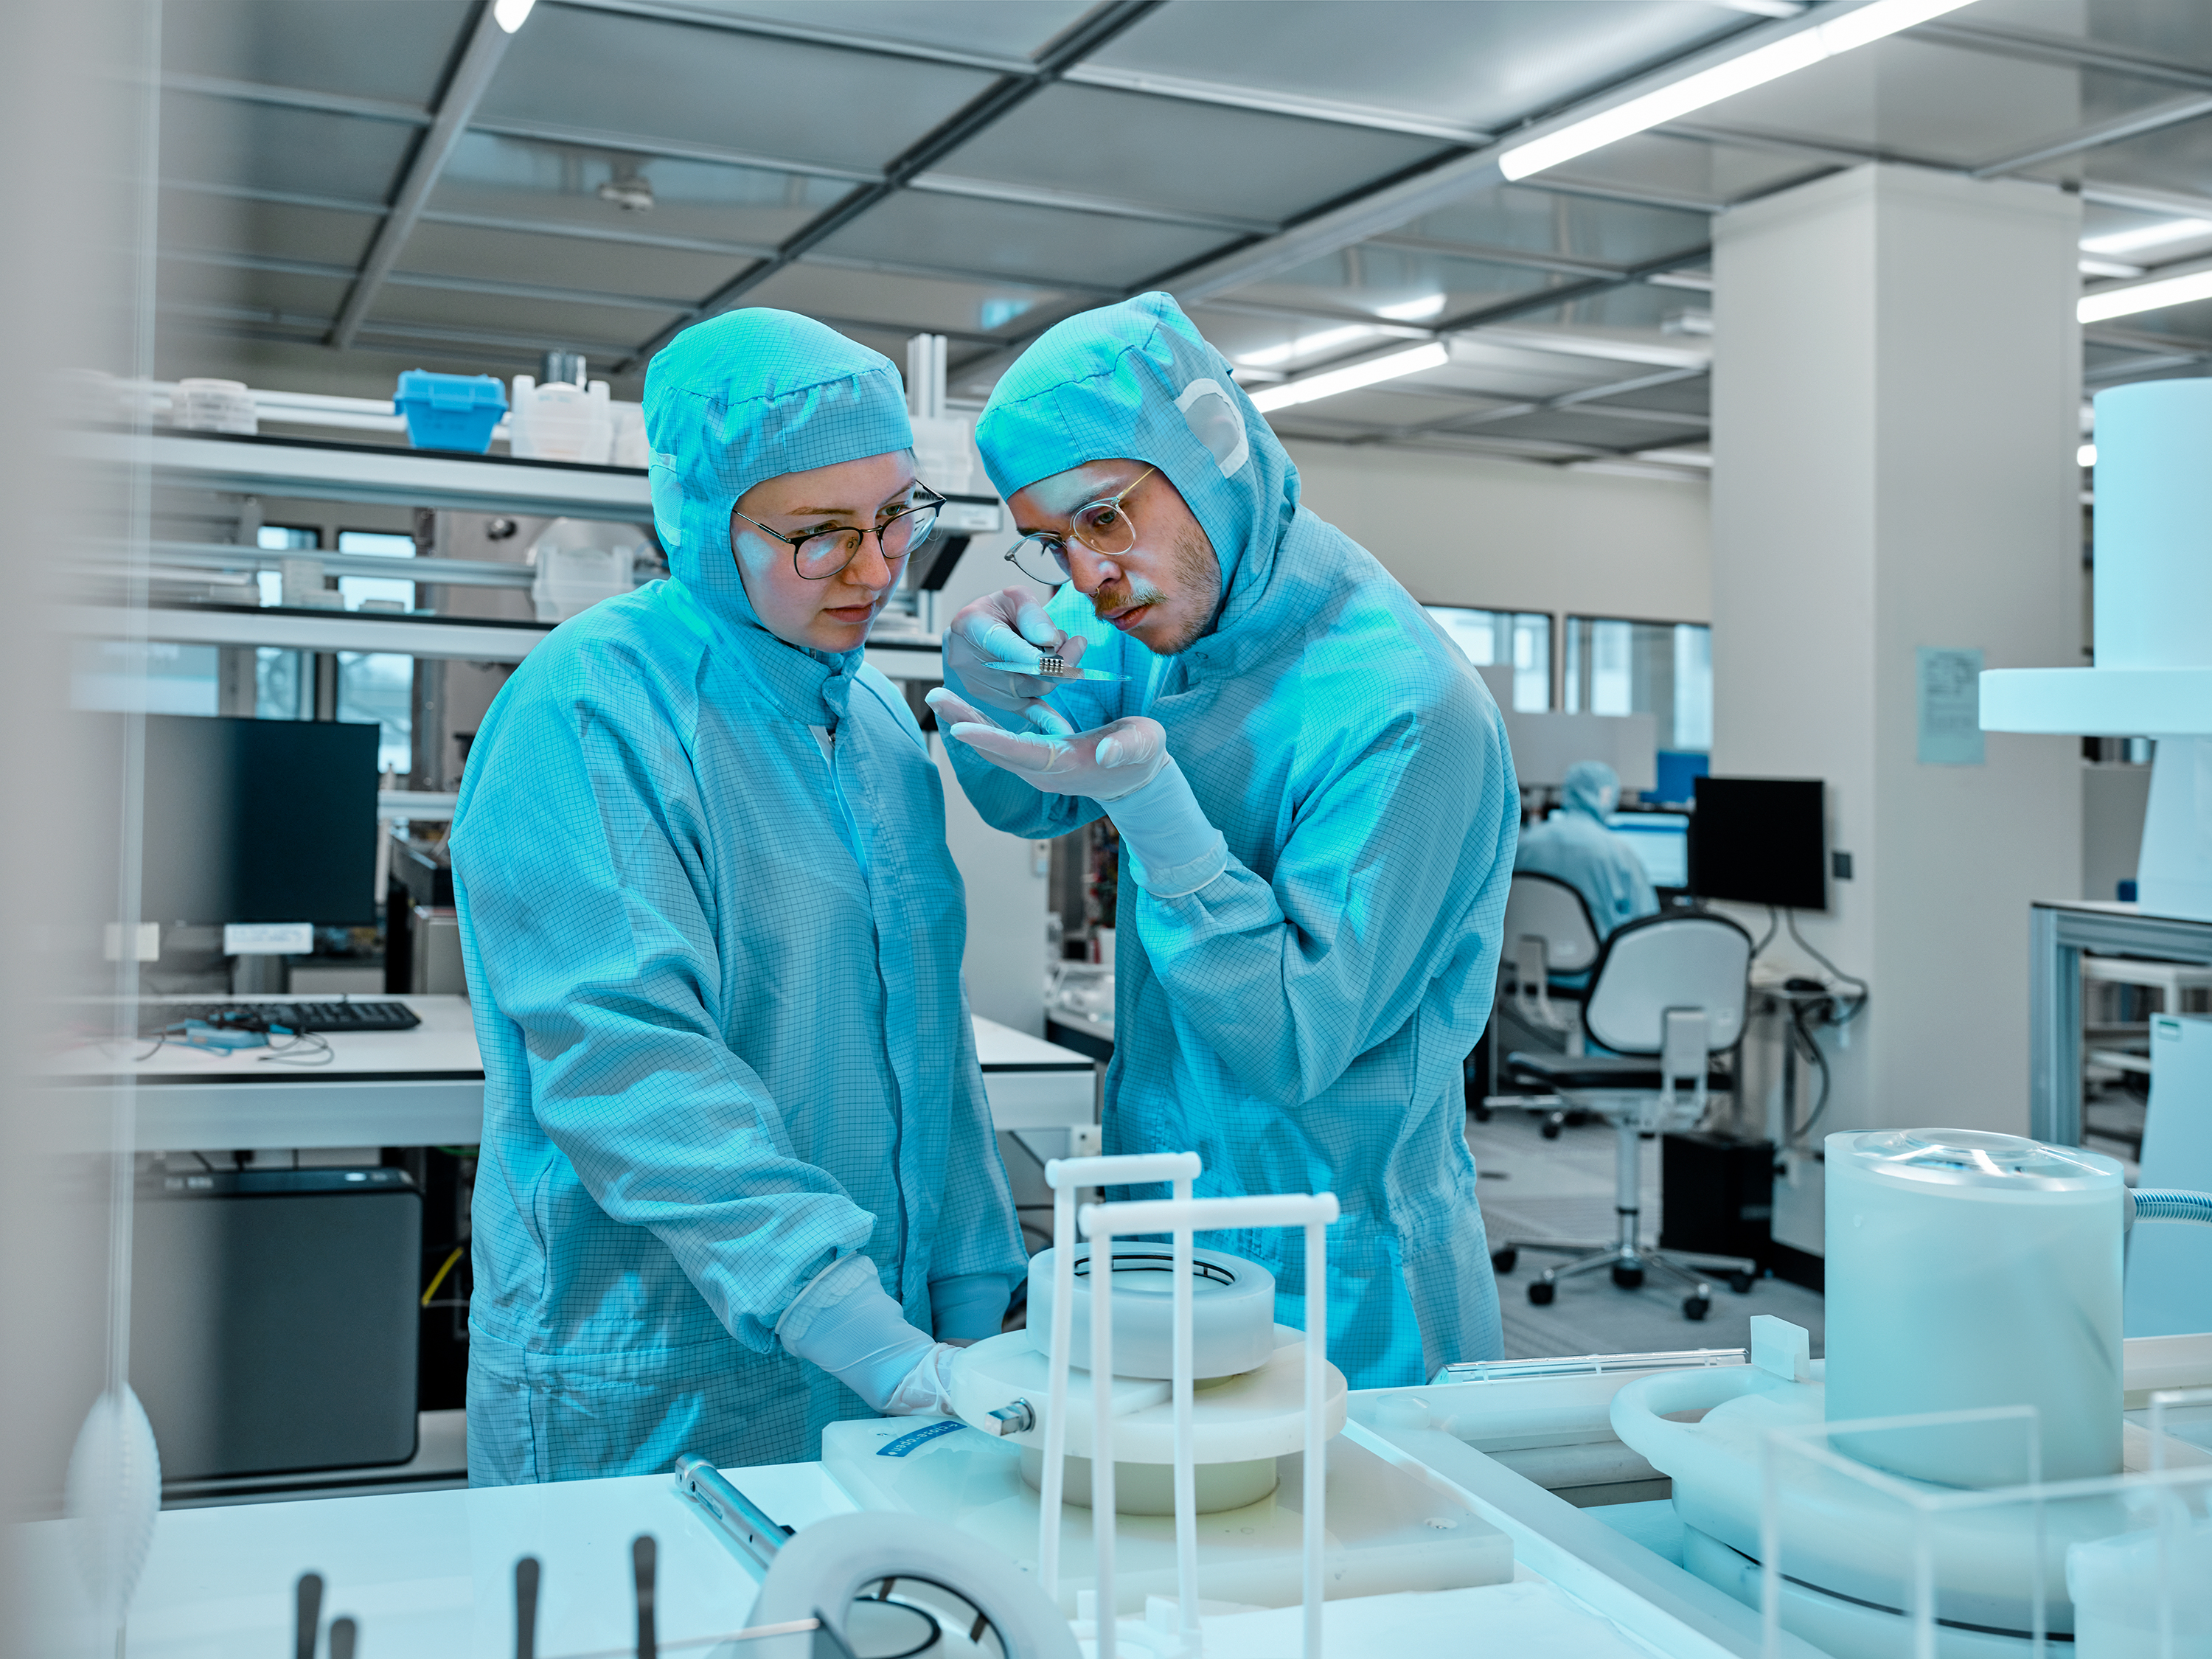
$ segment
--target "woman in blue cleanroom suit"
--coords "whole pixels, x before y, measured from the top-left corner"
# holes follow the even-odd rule
[[[1582,762],[1569,767],[1563,781],[1560,815],[1522,832],[1516,856],[1515,871],[1543,874],[1566,882],[1583,896],[1601,940],[1630,921],[1656,914],[1658,906],[1654,887],[1641,860],[1605,821],[1619,803],[1619,779],[1613,769],[1601,762]]]
[[[987,661],[1079,635],[1080,665],[1128,676],[1048,690],[1073,733],[1132,715],[1089,779],[1089,738],[1030,736],[1040,751],[1061,742],[1057,774],[1025,768],[995,727],[949,726],[959,780],[987,821],[1022,836],[1058,835],[1105,813],[1120,827],[1127,869],[1118,890],[1115,1054],[1104,1085],[1109,1151],[1198,1150],[1207,1194],[1335,1191],[1346,1213],[1329,1235],[1329,1353],[1356,1388],[1420,1382],[1442,1363],[1499,1353],[1498,1304],[1464,1129],[1462,1063],[1485,1027],[1519,814],[1502,720],[1478,676],[1369,553],[1299,505],[1297,470],[1219,356],[1164,294],[1071,318],[1042,337],[1000,382],[979,422],[977,441],[1002,495],[1113,457],[1154,467],[1188,508],[1218,570],[1184,639],[1159,653],[1093,610],[1151,592],[1136,574],[1101,586],[1089,556],[1041,617],[1000,595],[964,611],[947,643],[950,690],[988,702]],[[1303,1248],[1293,1234],[1258,1232],[1206,1241],[1272,1267],[1287,1321],[1302,1323]],[[1140,537],[1176,521],[1174,502],[1131,465],[1125,513]],[[1159,581],[1188,588],[1204,550],[1179,544],[1152,568]],[[936,692],[940,721],[978,720]],[[1409,535],[1449,536],[1450,524],[1408,523]],[[1132,793],[1119,773],[1151,774]],[[1165,757],[1148,753],[1164,727]]]
[[[645,390],[654,520],[672,575],[573,617],[532,652],[495,700],[471,750],[451,843],[465,957],[486,1074],[485,1124],[475,1192],[468,1413],[471,1481],[478,1485],[651,1473],[690,1450],[725,1466],[816,1458],[823,1424],[879,1410],[933,1410],[941,1396],[942,1343],[994,1334],[1024,1260],[988,1114],[962,982],[964,891],[945,846],[939,776],[905,701],[859,648],[898,570],[892,516],[917,499],[901,383],[889,361],[802,317],[748,308],[688,330],[652,362]],[[799,549],[748,522],[797,539],[827,524],[868,528],[847,569],[802,581]]]

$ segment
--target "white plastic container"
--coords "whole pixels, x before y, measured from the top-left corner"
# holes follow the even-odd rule
[[[188,378],[178,381],[171,408],[174,424],[184,428],[244,435],[258,434],[258,415],[250,389],[242,382],[221,379]]]
[[[2039,1412],[2042,1480],[2057,1481],[2114,1474],[2121,1469],[2123,1180],[2119,1164],[2105,1157],[2008,1135],[1952,1128],[1834,1133],[1826,1139],[1826,1416],[1827,1422],[2028,1405]],[[1942,1430],[1906,1430],[1838,1437],[1838,1449],[1875,1466],[1943,1485],[1983,1488],[2027,1480],[2025,1433],[2017,1422]]]
[[[594,380],[587,388],[558,381],[539,386],[531,375],[514,376],[509,424],[510,454],[515,458],[610,465],[613,438],[613,424],[608,383]]]
[[[649,467],[651,453],[641,404],[619,401],[610,403],[612,436],[610,465],[642,469]]]

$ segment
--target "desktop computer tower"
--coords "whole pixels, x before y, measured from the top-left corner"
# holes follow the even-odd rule
[[[1741,1140],[1710,1133],[1669,1133],[1662,1136],[1662,1249],[1686,1254],[1740,1257],[1765,1263],[1771,1252],[1774,1151],[1771,1142]]]
[[[405,1463],[416,1454],[422,1199],[404,1170],[370,1168],[158,1173],[141,1180],[134,1212],[130,1376],[154,1429],[165,1482]]]

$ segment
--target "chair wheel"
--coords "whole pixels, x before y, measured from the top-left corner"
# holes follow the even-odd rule
[[[1637,1290],[1644,1285],[1645,1276],[1643,1268],[1616,1265],[1611,1270],[1613,1280],[1617,1286],[1625,1290]]]
[[[1745,1272],[1736,1272],[1729,1273],[1728,1281],[1729,1287],[1734,1293],[1740,1295],[1750,1294],[1756,1282],[1754,1275]]]
[[[1486,1123],[1492,1120],[1492,1110],[1487,1106],[1478,1104],[1470,1109],[1475,1121],[1479,1123]]]
[[[1510,1274],[1514,1271],[1517,1261],[1517,1249],[1509,1247],[1492,1253],[1491,1257],[1494,1272],[1500,1274]]]
[[[1685,1299],[1682,1308],[1685,1317],[1692,1322],[1702,1322],[1710,1312],[1711,1305],[1709,1299],[1696,1295]]]
[[[1540,1306],[1549,1305],[1554,1299],[1556,1285],[1540,1279],[1530,1283],[1527,1291],[1528,1300],[1533,1305]]]
[[[1559,1121],[1554,1118],[1547,1118],[1541,1127],[1540,1133],[1543,1138],[1549,1139],[1557,1139],[1559,1136],[1562,1126]]]

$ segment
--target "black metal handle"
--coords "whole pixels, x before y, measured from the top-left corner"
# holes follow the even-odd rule
[[[633,1542],[633,1559],[636,1600],[636,1659],[658,1659],[654,1614],[654,1592],[657,1545],[653,1534],[641,1534]]]
[[[515,1588],[515,1659],[535,1659],[535,1631],[541,1565],[535,1557],[525,1556],[517,1560],[514,1574]]]
[[[295,1584],[295,1659],[315,1659],[319,1635],[319,1619],[324,1583],[319,1574],[310,1572],[301,1575]]]

